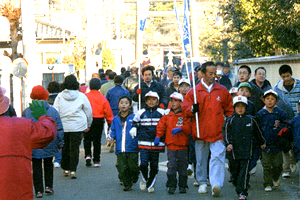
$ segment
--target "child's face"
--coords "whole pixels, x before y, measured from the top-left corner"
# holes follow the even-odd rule
[[[175,99],[171,98],[170,104],[172,109],[175,110],[179,109],[181,107],[182,101]]]
[[[156,107],[158,104],[158,99],[155,97],[147,97],[146,102],[145,102],[148,107],[151,108]]]
[[[179,90],[182,95],[185,96],[190,89],[190,85],[187,84],[187,83],[183,83],[179,86]]]
[[[271,95],[266,96],[263,100],[263,101],[265,104],[267,108],[271,108],[271,109],[277,104],[277,100],[275,96]]]
[[[251,93],[249,88],[247,87],[241,87],[238,91],[238,93],[236,94],[243,96],[247,97],[247,98],[251,97]]]
[[[241,103],[237,103],[234,108],[236,114],[241,115],[242,115],[246,112],[246,108],[245,104]]]
[[[131,107],[129,100],[125,98],[121,99],[119,102],[119,106],[120,112],[124,112],[128,111]]]

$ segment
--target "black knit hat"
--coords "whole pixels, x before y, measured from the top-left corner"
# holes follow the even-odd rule
[[[119,85],[123,83],[123,77],[119,75],[118,75],[114,77],[114,82],[115,84],[119,84]]]
[[[89,86],[91,91],[92,90],[99,90],[101,86],[100,79],[96,78],[92,78],[90,81]]]

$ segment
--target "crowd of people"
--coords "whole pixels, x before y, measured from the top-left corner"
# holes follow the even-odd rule
[[[179,193],[186,193],[188,189],[187,179],[194,172],[194,186],[198,187],[198,193],[206,194],[210,185],[212,197],[218,197],[224,184],[225,174],[225,163],[227,158],[231,176],[229,181],[234,185],[239,199],[247,199],[250,183],[250,175],[256,173],[256,163],[260,158],[263,169],[263,187],[266,192],[271,192],[275,187],[279,187],[282,177],[289,178],[296,169],[296,164],[300,156],[300,119],[298,115],[300,108],[300,80],[294,78],[290,65],[282,65],[279,69],[280,80],[273,89],[266,77],[266,70],[263,66],[255,69],[254,79],[250,80],[252,71],[250,67],[245,65],[240,66],[236,75],[230,71],[230,66],[227,61],[215,63],[208,61],[195,69],[196,78],[195,82],[183,77],[179,68],[169,67],[166,71],[168,75],[162,78],[155,76],[155,68],[149,65],[142,67],[140,85],[138,68],[132,67],[129,72],[123,69],[120,76],[111,70],[101,70],[93,75],[87,85],[79,83],[74,75],[66,76],[63,83],[51,82],[46,89],[39,85],[33,87],[30,95],[33,105],[24,110],[22,117],[31,119],[31,132],[46,131],[34,126],[42,126],[40,119],[45,120],[51,117],[57,133],[55,139],[49,145],[49,139],[31,146],[32,156],[26,155],[32,162],[33,175],[27,184],[33,183],[36,198],[42,198],[44,193],[54,195],[53,182],[53,167],[62,167],[64,176],[75,180],[79,176],[76,172],[79,159],[79,147],[83,138],[86,167],[101,167],[101,138],[104,131],[111,152],[115,151],[117,158],[116,166],[120,183],[124,186],[124,191],[132,191],[132,185],[140,179],[139,188],[150,193],[155,192],[155,184],[157,180],[159,155],[167,147],[168,166],[166,187],[169,194],[174,194],[178,186]],[[14,121],[15,112],[10,104],[5,103],[5,109],[1,110],[2,105],[0,101],[1,121]],[[4,87],[0,91],[0,99],[6,100]],[[42,105],[43,112],[34,111]],[[39,117],[46,114],[50,117]]]

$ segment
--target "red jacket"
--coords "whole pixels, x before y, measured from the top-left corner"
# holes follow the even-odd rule
[[[89,100],[91,105],[93,114],[93,118],[106,118],[108,124],[112,124],[111,123],[113,119],[113,114],[109,103],[105,96],[104,96],[97,90],[91,90],[90,92],[85,94]]]
[[[41,116],[35,124],[31,119],[4,116],[0,116],[0,139],[1,143],[0,156],[0,200],[28,200],[33,199],[33,182],[31,161],[32,155],[32,149],[41,149],[47,146],[55,139],[57,131],[55,122],[50,116]]]
[[[187,147],[189,143],[189,139],[188,135],[192,133],[191,132],[192,128],[190,119],[184,119],[181,111],[176,113],[176,114],[172,111],[170,111],[168,115],[165,115],[160,119],[156,128],[156,136],[161,138],[165,135],[166,135],[165,142],[169,150],[178,150],[187,149]],[[182,132],[176,134],[176,135],[172,136],[172,129],[174,129],[175,128],[181,128]]]
[[[193,128],[192,134],[194,139],[198,139],[202,140],[206,142],[215,142],[218,140],[222,140],[222,127],[224,123],[224,114],[227,118],[233,114],[232,98],[226,88],[222,86],[215,82],[211,93],[208,93],[205,87],[204,87],[201,82],[195,87],[197,101],[199,104],[199,119],[198,117],[200,133],[200,138],[197,138],[196,124],[195,119],[195,115],[191,112],[191,108],[194,103],[194,94],[192,89],[187,94],[182,105],[182,109],[184,116],[188,118],[192,118]]]

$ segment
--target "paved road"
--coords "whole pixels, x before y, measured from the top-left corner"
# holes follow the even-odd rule
[[[123,187],[118,184],[117,171],[115,167],[116,157],[114,153],[108,153],[108,148],[103,145],[102,148],[101,168],[86,168],[84,159],[83,148],[81,148],[80,157],[80,161],[77,173],[79,178],[73,179],[63,177],[62,171],[63,170],[56,168],[54,174],[54,186],[55,194],[51,196],[44,195],[43,199],[56,200],[94,200],[98,199],[105,200],[113,200],[118,199],[123,200],[128,199],[174,199],[179,200],[184,199],[213,199],[210,193],[204,194],[197,194],[197,188],[193,187],[194,180],[191,176],[188,181],[189,191],[185,194],[179,194],[177,189],[174,195],[167,195],[165,184],[166,182],[166,174],[164,170],[165,161],[167,160],[166,153],[160,155],[160,169],[157,182],[155,186],[155,193],[150,194],[145,191],[140,191],[137,183],[133,186],[133,190],[128,192],[123,192]],[[298,170],[290,179],[283,179],[280,187],[267,194],[262,185],[262,168],[259,163],[257,173],[251,177],[251,188],[249,192],[249,199],[266,199],[270,200],[277,199],[300,199],[299,180]],[[226,169],[225,185],[221,192],[219,199],[238,199],[233,186],[228,182],[229,174]]]

